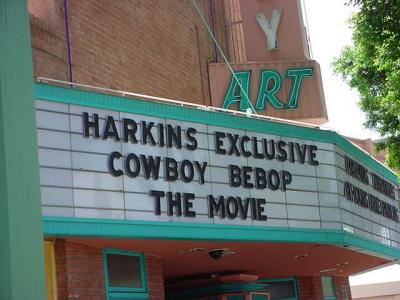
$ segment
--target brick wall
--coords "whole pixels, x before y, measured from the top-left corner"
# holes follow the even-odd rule
[[[63,9],[62,1],[50,0],[29,0],[31,40],[34,72],[34,79],[40,76],[62,80],[68,80],[68,70],[66,44]]]
[[[58,300],[76,299],[93,300],[105,300],[105,290],[103,264],[103,257],[101,248],[71,242],[59,239],[55,244],[55,252]],[[162,259],[156,256],[146,255],[146,266],[147,272],[149,300],[164,300],[164,282],[162,266]]]
[[[55,244],[56,268],[58,299],[61,300],[74,299],[97,300],[105,300],[105,295],[103,266],[102,249],[85,245],[58,240]]]
[[[337,299],[347,300],[352,299],[350,286],[348,277],[335,277],[334,279],[336,291]]]
[[[360,147],[364,150],[368,152],[370,154],[376,159],[380,161],[381,163],[385,164],[386,152],[385,150],[377,151],[376,151],[374,142],[369,138],[367,139],[361,139],[349,137],[345,137],[348,139],[353,143]]]
[[[297,281],[299,296],[299,300],[319,300],[323,299],[321,279],[318,275],[314,277],[298,277]],[[336,295],[338,300],[351,300],[351,295],[348,277],[334,277],[334,282],[336,290]]]
[[[297,281],[298,286],[299,298],[301,300],[321,300],[322,298],[322,292],[321,281],[320,277],[299,277]]]
[[[163,270],[162,265],[162,261],[161,257],[146,255],[146,262],[148,282],[149,300],[164,300],[165,295],[164,286]]]
[[[72,65],[72,77],[75,82],[183,100],[189,100],[196,103],[209,104],[208,63],[214,60],[214,50],[212,43],[190,1],[174,0],[121,0],[117,1],[99,0],[68,0],[68,11]],[[63,0],[29,0],[29,6],[31,17],[31,29],[33,56],[34,78],[41,76],[64,80],[69,79]],[[224,47],[226,43],[223,0],[212,0],[216,32]],[[197,0],[206,16],[210,20],[209,0]]]
[[[236,63],[243,63],[247,61],[243,28],[242,19],[239,0],[225,0],[225,7],[227,27],[228,41],[230,57],[230,61]]]

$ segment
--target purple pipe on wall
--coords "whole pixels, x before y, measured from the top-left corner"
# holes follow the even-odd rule
[[[67,51],[68,67],[68,76],[69,82],[73,82],[72,69],[71,49],[70,41],[69,26],[68,17],[68,13],[67,0],[65,0],[63,1],[64,5],[64,18],[65,22],[66,40]]]

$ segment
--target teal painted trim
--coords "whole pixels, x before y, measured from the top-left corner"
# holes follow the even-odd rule
[[[125,293],[114,293],[108,297],[107,300],[125,300],[129,299],[136,300],[148,300],[148,294],[146,293],[133,293],[129,294]]]
[[[232,284],[222,284],[210,286],[195,288],[186,289],[172,292],[166,296],[167,299],[176,300],[184,300],[194,298],[199,298],[209,296],[242,292],[257,292],[262,291],[264,287],[262,284],[252,283],[234,283]]]
[[[259,282],[264,283],[271,282],[278,282],[287,281],[291,281],[295,282],[295,277],[285,277],[283,278],[263,278],[256,281]]]
[[[229,128],[240,129],[295,138],[306,139],[322,142],[335,144],[350,155],[362,162],[378,174],[386,178],[397,185],[397,178],[396,174],[373,159],[336,132],[305,127],[297,126],[252,118],[236,116],[218,112],[210,112],[202,110],[148,101],[139,100],[97,93],[36,83],[34,86],[34,95],[36,99],[40,99],[57,102],[125,112],[172,119],[184,121],[201,123]]]
[[[139,252],[122,250],[113,248],[103,248],[103,266],[107,299],[119,299],[114,295],[122,295],[126,298],[133,299],[142,299],[141,296],[146,295],[147,300],[147,285],[148,287],[147,279],[147,275],[145,259],[144,254]],[[114,287],[110,286],[109,282],[108,269],[107,258],[107,254],[115,254],[139,257],[140,261],[141,275],[140,273],[142,288],[120,287]],[[135,294],[139,295],[139,298],[133,298],[127,297],[133,295],[131,294]]]
[[[251,298],[251,300],[268,300],[269,298],[268,296],[258,295],[252,295]]]
[[[0,237],[0,299],[7,300],[36,299],[46,299],[43,237],[38,155],[37,135],[32,83],[32,57],[28,7],[28,0],[0,0]]]
[[[299,298],[298,285],[297,278],[293,278],[294,282],[295,294],[296,300],[300,299]],[[295,299],[291,299],[289,300],[294,300]],[[290,299],[286,299],[288,300]]]
[[[246,300],[246,297],[243,295],[229,295],[231,296],[227,296],[226,299],[227,300]]]
[[[98,219],[52,217],[43,217],[43,228],[45,235],[52,236],[77,236],[100,237],[124,238],[192,240],[244,241],[281,242],[306,243],[318,243],[340,245],[347,245],[363,249],[371,252],[385,255],[396,259],[400,259],[400,250],[380,243],[357,236],[341,230],[290,228],[255,226],[232,225],[171,222],[159,222],[141,221]]]
[[[188,289],[178,291],[167,294],[167,299],[179,300],[208,296],[241,292],[258,292],[264,290],[264,284],[271,282],[281,282],[288,281],[292,282],[295,295],[295,297],[289,298],[279,298],[279,300],[298,300],[297,287],[295,278],[292,277],[288,278],[264,279],[251,283],[245,283],[223,284],[216,285],[198,288]]]

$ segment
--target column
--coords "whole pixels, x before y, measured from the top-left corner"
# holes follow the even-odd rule
[[[14,300],[27,299],[45,299],[44,267],[43,250],[43,238],[41,216],[41,207],[36,130],[32,85],[32,66],[29,21],[26,0],[0,0],[0,7],[0,299]]]

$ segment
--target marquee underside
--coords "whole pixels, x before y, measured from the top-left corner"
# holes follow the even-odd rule
[[[178,281],[213,278],[228,274],[243,274],[256,275],[260,278],[277,278],[290,276],[348,276],[364,270],[373,268],[391,262],[387,259],[367,254],[341,246],[312,243],[280,243],[258,242],[227,242],[192,240],[188,241],[177,240],[143,239],[113,239],[69,237],[68,241],[102,247],[110,247],[119,249],[140,251],[148,254],[162,257],[164,277],[171,283]],[[209,256],[208,251],[213,249],[224,249],[232,254],[224,256],[219,259],[214,259]]]

